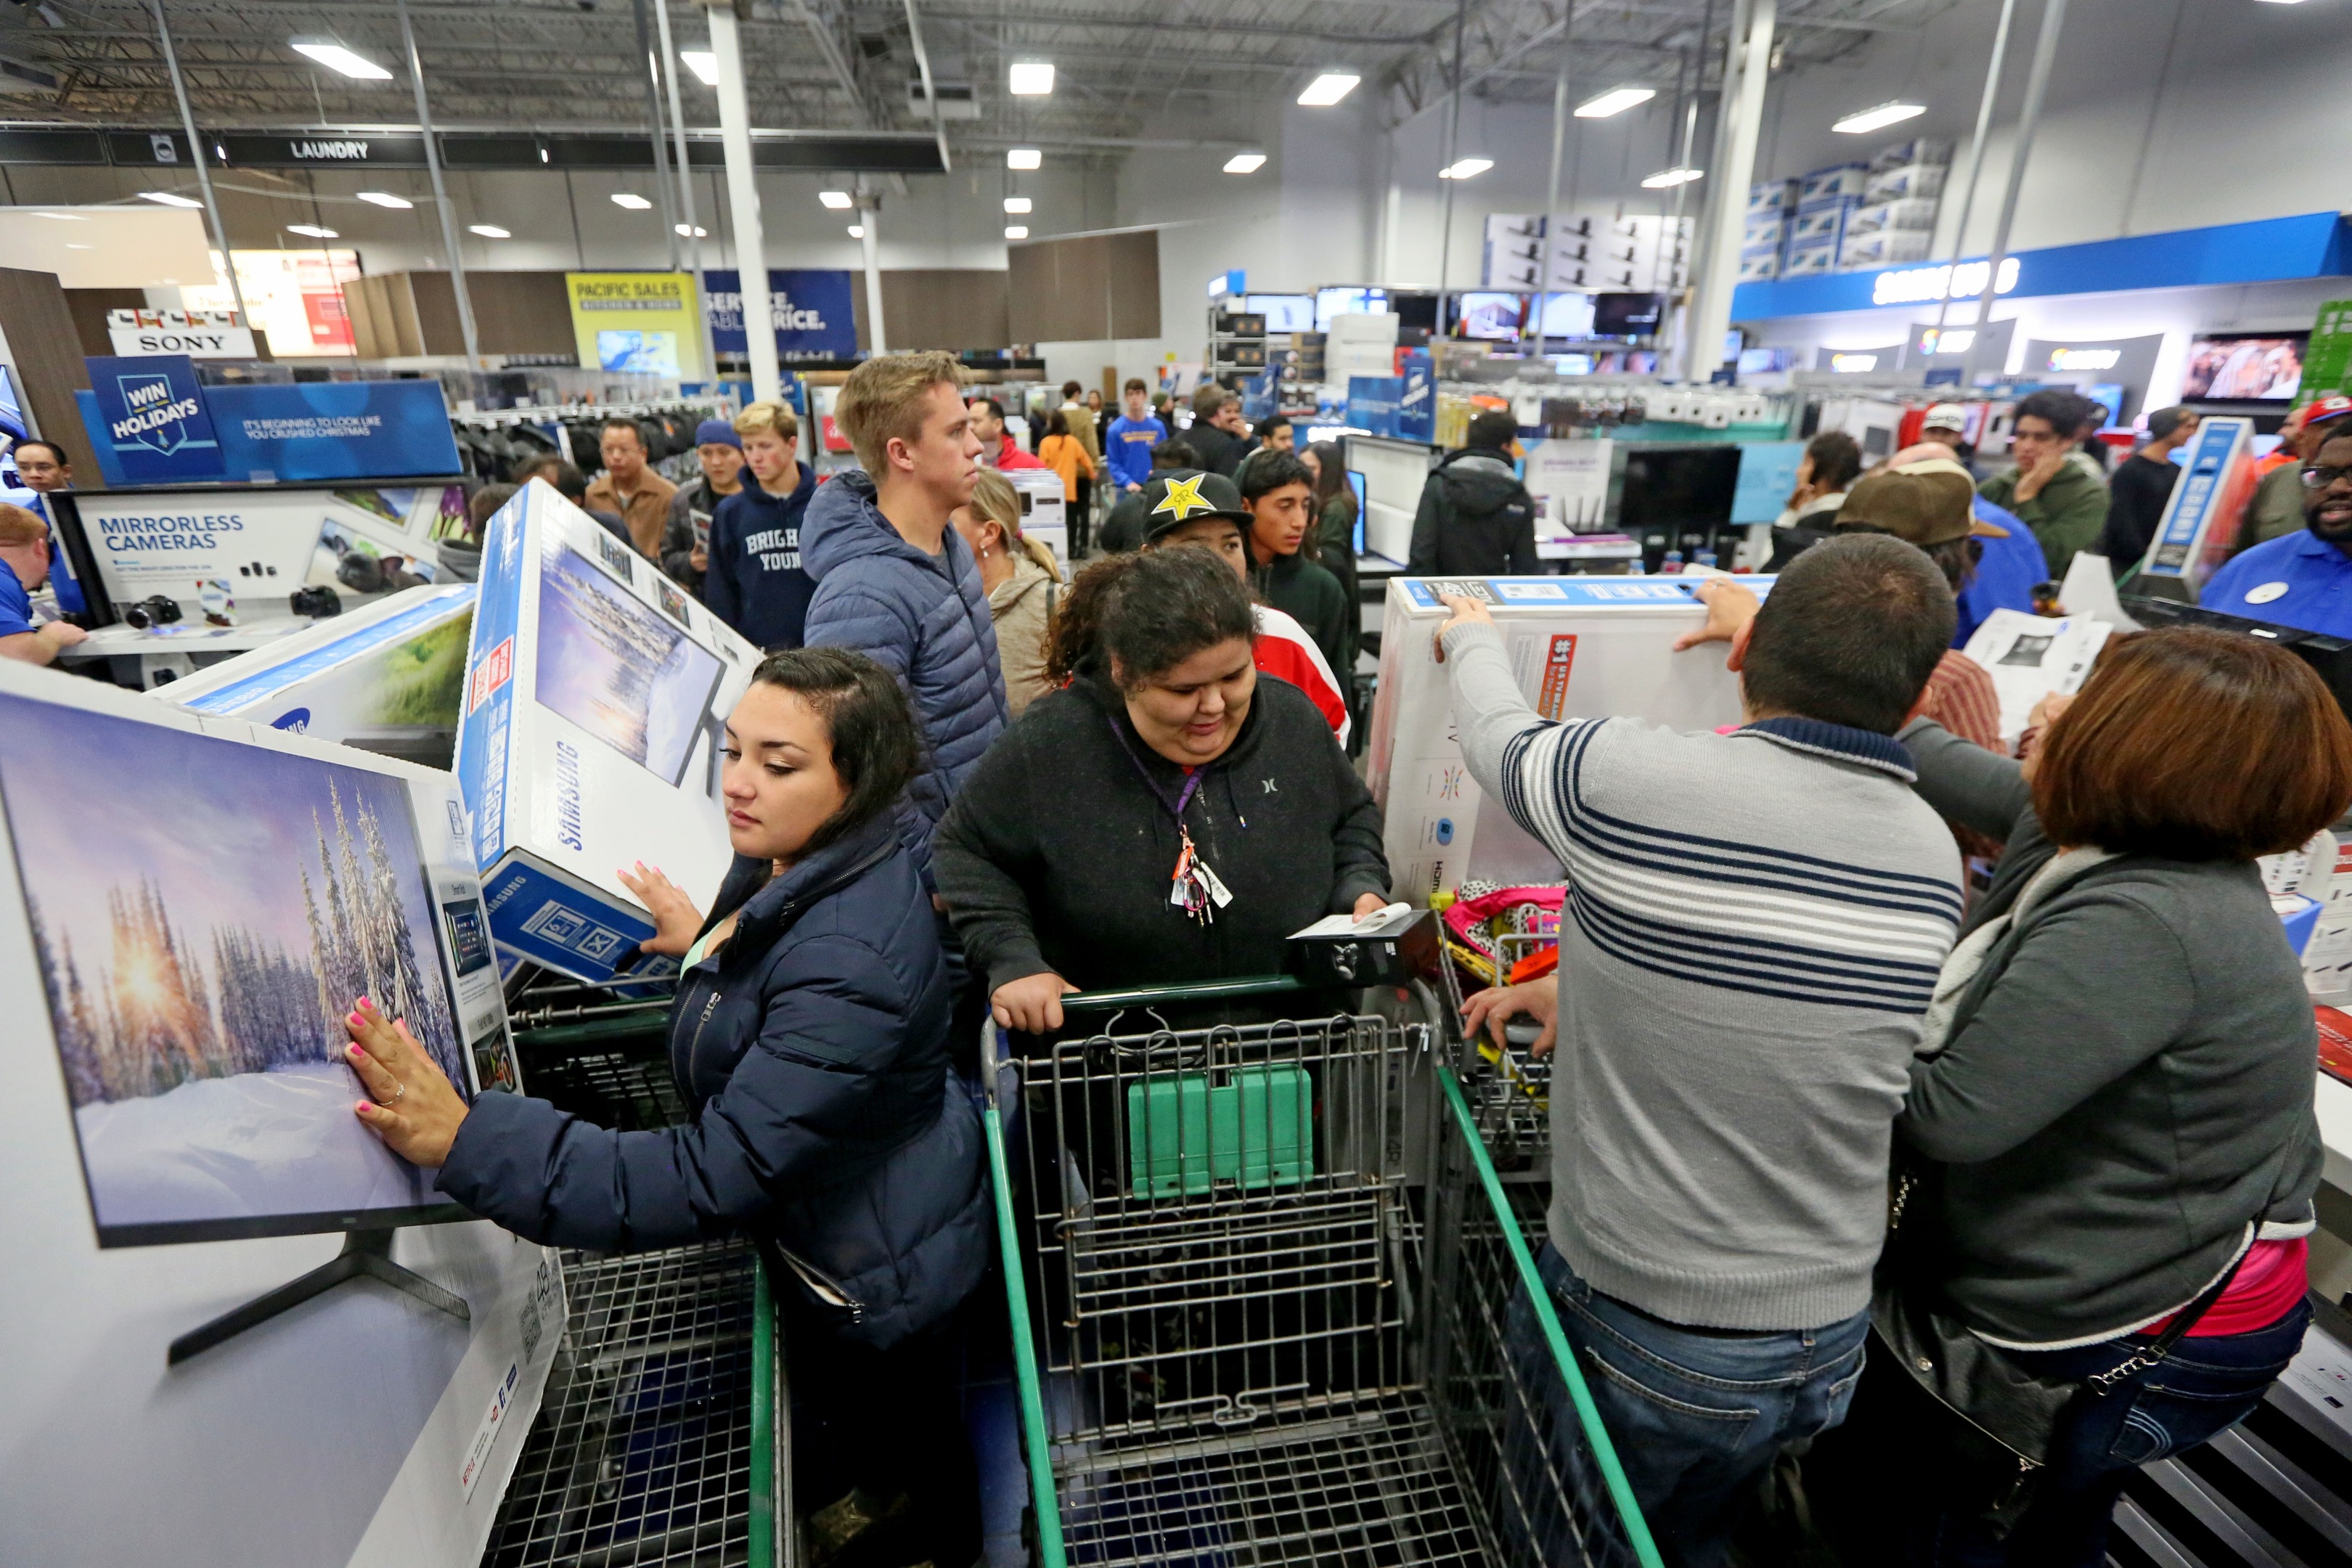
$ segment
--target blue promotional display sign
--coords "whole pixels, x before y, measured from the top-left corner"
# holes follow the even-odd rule
[[[112,449],[116,465],[130,483],[165,483],[223,479],[225,472],[222,450],[188,355],[90,357],[87,362],[100,426],[91,433]]]
[[[294,484],[362,479],[442,478],[463,471],[439,383],[416,381],[214,386],[195,389],[194,401],[210,441],[205,471],[153,472],[152,454],[113,440],[114,425],[96,391],[75,395],[109,488],[193,480]],[[100,365],[139,362],[89,360],[94,384]]]
[[[1426,348],[1409,350],[1402,359],[1393,434],[1401,439],[1432,442],[1434,438],[1435,385],[1431,354]]]
[[[1398,434],[1398,405],[1405,385],[1402,377],[1353,375],[1349,378],[1347,421],[1349,426],[1377,437],[1394,438]]]
[[[771,269],[769,274],[772,310],[779,355],[788,359],[849,359],[857,353],[853,274],[845,269]],[[742,313],[740,272],[712,269],[703,273],[703,296],[709,317],[714,352],[741,354],[749,351]]]
[[[1797,471],[1807,443],[1797,441],[1742,443],[1730,520],[1733,524],[1769,523],[1779,517],[1797,482]]]

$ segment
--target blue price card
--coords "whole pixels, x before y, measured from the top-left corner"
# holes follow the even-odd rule
[[[1802,441],[1743,443],[1729,522],[1736,524],[1769,523],[1778,517],[1796,486],[1798,466],[1806,446]]]

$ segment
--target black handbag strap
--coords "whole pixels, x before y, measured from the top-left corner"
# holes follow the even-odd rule
[[[2178,1344],[2226,1293],[2252,1247],[2250,1242],[2218,1279],[2174,1316],[2170,1323],[2155,1340],[2116,1366],[2084,1380],[2103,1394],[2122,1379],[2159,1365]]]

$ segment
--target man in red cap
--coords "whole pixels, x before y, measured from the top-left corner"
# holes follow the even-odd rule
[[[2172,406],[2147,415],[2148,441],[2119,465],[2110,483],[2108,509],[2098,548],[2117,575],[2140,563],[2155,535],[2181,469],[2171,459],[2172,454],[2193,439],[2200,422],[2199,415],[2184,406]]]
[[[2352,413],[2352,397],[2329,395],[2290,415],[2282,430],[2280,451],[2289,458],[2264,474],[2249,502],[2235,547],[2237,552],[2270,540],[2299,532],[2305,528],[2305,490],[2301,479],[2302,469],[2315,458],[2319,446],[2331,434],[2347,427],[2336,423]]]

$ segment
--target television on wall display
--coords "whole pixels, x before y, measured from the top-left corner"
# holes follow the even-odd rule
[[[100,1245],[118,1247],[340,1230],[452,1215],[425,1173],[394,1155],[351,1112],[360,1087],[344,1062],[344,1016],[362,994],[401,1019],[464,1095],[469,1085],[407,785],[396,776],[67,706],[0,695],[0,792]]]
[[[2200,335],[2190,339],[2181,395],[2184,401],[2230,401],[2291,402],[2299,389],[2307,332],[2282,333],[2230,333]]]
[[[1316,330],[1317,297],[1304,294],[1249,294],[1244,297],[1243,309],[1249,313],[1262,314],[1265,320],[1265,331],[1271,334]]]
[[[1664,296],[1656,293],[1604,292],[1594,296],[1594,316],[1591,330],[1595,336],[1607,337],[1655,335],[1664,311]]]
[[[722,672],[721,658],[613,581],[577,551],[562,545],[544,563],[540,579],[540,648],[535,693],[538,701],[675,787],[679,784]]]
[[[1331,317],[1340,314],[1386,312],[1389,309],[1387,291],[1383,289],[1360,287],[1328,287],[1318,290],[1315,299],[1314,331],[1329,331]]]
[[[1464,293],[1455,298],[1459,335],[1465,338],[1491,341],[1515,341],[1520,334],[1527,300],[1517,293],[1473,291]]]

